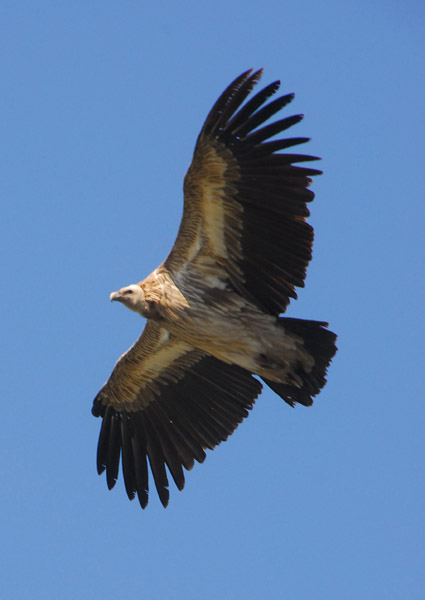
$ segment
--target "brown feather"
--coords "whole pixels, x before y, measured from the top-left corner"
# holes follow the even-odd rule
[[[118,473],[118,463],[121,450],[124,478],[128,497],[132,499],[137,491],[142,507],[146,506],[148,489],[146,457],[148,457],[158,494],[163,505],[167,506],[169,495],[165,465],[169,470],[178,489],[183,489],[185,480],[182,468],[191,469],[195,460],[201,462],[205,459],[204,447],[211,449],[229,436],[248,413],[261,389],[261,384],[240,367],[225,364],[192,348],[187,348],[185,355],[172,352],[172,346],[180,342],[172,337],[164,338],[154,322],[147,322],[148,333],[141,336],[140,340],[157,339],[158,366],[155,370],[155,386],[146,376],[140,377],[145,365],[140,358],[147,345],[140,348],[136,345],[119,360],[112,375],[95,400],[93,413],[104,417],[98,460],[102,469],[106,467],[108,487],[114,486]],[[119,410],[121,403],[108,404],[117,396],[117,373],[126,379],[128,388],[135,390],[133,406],[127,399],[126,410]],[[148,360],[155,360],[155,350],[150,342]],[[144,401],[144,394],[148,390],[149,401]],[[188,357],[195,353],[196,359]]]
[[[262,309],[277,315],[285,309],[291,297],[296,297],[295,288],[303,285],[306,269],[311,256],[312,234],[300,236],[298,217],[306,217],[310,214],[306,205],[315,195],[306,189],[310,182],[309,176],[320,174],[319,170],[295,166],[294,163],[316,160],[316,157],[299,154],[276,154],[277,150],[306,142],[306,138],[267,141],[268,139],[294,125],[302,119],[301,115],[290,116],[259,128],[269,118],[293,100],[293,94],[289,94],[264,105],[267,100],[279,88],[278,81],[257,94],[240,109],[241,100],[256,80],[257,74],[246,73],[235,84],[235,89],[226,90],[210,113],[199,136],[191,166],[185,178],[185,200],[183,218],[175,244],[164,265],[176,281],[184,278],[184,270],[189,268],[195,256],[203,253],[214,256],[225,267],[228,283],[249,299],[254,299]],[[263,272],[262,247],[257,244],[258,239],[267,240],[275,269],[271,269],[268,274]],[[285,230],[286,236],[297,240],[290,250],[278,239],[270,241],[268,233],[270,228]],[[274,287],[273,277],[278,269],[289,275],[284,286]],[[250,228],[252,218],[262,223],[254,240]],[[294,271],[292,264],[302,258],[302,268]],[[265,297],[274,288],[274,300],[267,301]],[[253,206],[257,207],[255,217],[251,216]]]

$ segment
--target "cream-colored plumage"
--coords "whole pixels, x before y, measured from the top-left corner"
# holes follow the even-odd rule
[[[326,328],[326,323],[280,317],[291,297],[296,298],[295,287],[302,286],[311,253],[313,230],[304,220],[309,213],[306,204],[315,197],[308,188],[310,177],[321,172],[292,164],[315,159],[311,156],[278,153],[283,149],[306,142],[306,138],[267,141],[273,136],[299,121],[301,117],[290,117],[263,127],[263,123],[292,100],[292,94],[266,103],[279,87],[278,81],[243,103],[262,73],[245,72],[228,87],[213,107],[198,138],[192,163],[184,180],[184,212],[176,241],[167,259],[147,278],[111,294],[111,300],[119,301],[148,320],[145,329],[135,344],[118,361],[110,377],[94,400],[93,414],[103,417],[98,449],[98,472],[106,468],[108,487],[115,485],[121,456],[127,494],[130,499],[137,493],[143,509],[148,501],[148,458],[161,502],[166,506],[169,494],[166,465],[179,489],[184,485],[183,467],[190,470],[195,460],[203,462],[206,448],[211,448],[227,438],[247,414],[261,390],[261,383],[251,375],[257,375],[289,404],[300,403],[308,406],[325,383],[326,369],[335,351],[335,335]]]

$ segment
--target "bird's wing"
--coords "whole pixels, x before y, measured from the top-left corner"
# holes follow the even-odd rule
[[[301,162],[315,160],[316,157],[278,151],[309,141],[308,138],[269,139],[302,120],[302,115],[291,116],[264,126],[265,122],[293,99],[292,93],[266,103],[279,87],[280,82],[274,82],[242,104],[261,76],[261,70],[252,74],[248,71],[236,79],[223,93],[210,112],[198,138],[192,162],[184,181],[184,212],[177,239],[165,263],[166,267],[176,280],[186,271],[212,261],[223,273],[228,285],[269,313],[276,315],[284,311],[291,297],[296,298],[295,286],[303,286],[307,266],[311,258],[313,230],[304,220],[309,214],[307,205],[315,196],[309,189],[310,176],[320,174],[319,170],[293,165]]]
[[[148,458],[158,494],[163,505],[167,505],[169,496],[166,464],[179,490],[184,486],[183,468],[190,470],[196,460],[203,463],[206,448],[211,449],[228,437],[247,414],[261,390],[261,384],[246,371],[234,365],[226,364],[173,337],[153,321],[148,321],[140,338],[118,361],[110,377],[94,400],[93,415],[103,417],[98,447],[97,466],[100,475],[105,469],[109,490],[114,486],[118,475],[120,456],[126,490],[129,498],[133,499],[136,493],[143,508],[148,504]]]

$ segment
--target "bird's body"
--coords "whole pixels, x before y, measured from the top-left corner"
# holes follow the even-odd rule
[[[230,85],[213,107],[199,136],[192,163],[184,181],[184,212],[177,238],[168,258],[144,280],[113,293],[111,297],[147,319],[145,330],[135,344],[118,361],[112,374],[94,401],[93,414],[104,417],[98,448],[98,471],[106,469],[108,486],[114,486],[121,456],[127,494],[131,498],[137,493],[142,507],[146,507],[148,496],[147,457],[150,464],[158,493],[164,506],[168,503],[168,483],[165,464],[180,490],[184,484],[183,467],[190,470],[195,460],[203,462],[206,448],[212,448],[227,437],[247,414],[261,390],[261,383],[251,375],[257,375],[289,404],[301,403],[308,406],[325,383],[326,369],[335,351],[335,335],[326,329],[326,323],[280,317],[292,297],[296,298],[295,286],[302,286],[311,253],[313,230],[305,221],[308,211],[306,204],[315,196],[308,190],[309,176],[321,172],[291,164],[315,158],[310,156],[276,153],[281,149],[305,142],[305,138],[264,141],[298,121],[301,117],[292,117],[258,128],[266,120],[289,102],[293,96],[284,96],[262,106],[278,87],[278,82],[268,86],[240,107],[261,74],[246,72]]]
[[[229,364],[235,364],[257,375],[279,382],[284,383],[294,361],[302,361],[307,371],[313,366],[311,356],[305,351],[302,340],[293,334],[286,334],[281,323],[277,318],[262,311],[255,305],[227,287],[224,280],[217,273],[210,277],[201,277],[200,273],[193,277],[182,278],[179,285],[175,284],[165,267],[161,265],[139,285],[149,306],[147,310],[143,305],[136,311],[143,316],[151,319],[175,337]]]

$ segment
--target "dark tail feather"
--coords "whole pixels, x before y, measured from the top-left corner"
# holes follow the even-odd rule
[[[305,372],[301,364],[295,369],[295,373],[302,379],[302,387],[298,387],[288,384],[279,383],[263,378],[264,382],[285,401],[293,407],[295,403],[299,403],[305,406],[309,406],[313,403],[312,396],[317,395],[326,382],[325,374],[332,358],[335,354],[337,349],[335,343],[337,336],[332,332],[327,329],[328,323],[323,322],[281,317],[278,322],[288,331],[302,338],[306,349],[314,357],[315,363],[310,373]]]

